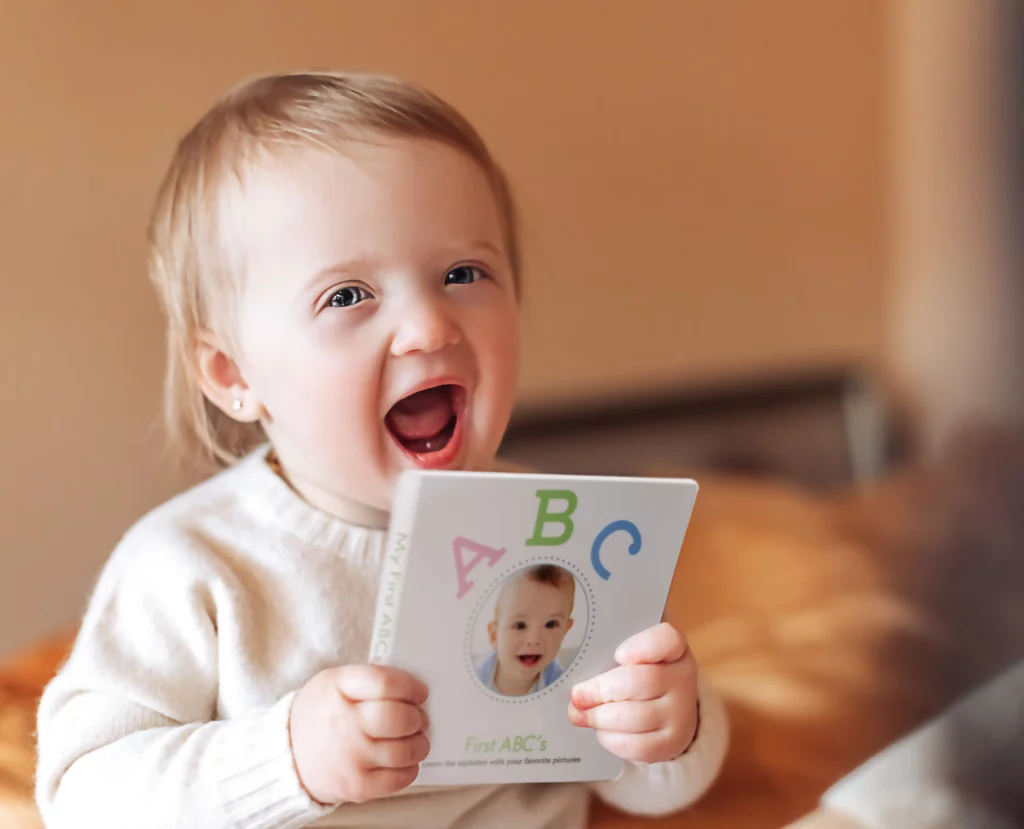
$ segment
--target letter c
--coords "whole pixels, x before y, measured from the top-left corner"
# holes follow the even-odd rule
[[[611,523],[601,530],[595,538],[592,548],[591,555],[592,564],[596,573],[604,580],[610,579],[611,573],[603,564],[600,557],[601,548],[605,540],[615,532],[622,531],[629,533],[632,539],[628,551],[630,555],[635,555],[640,551],[642,543],[641,535],[636,525],[628,520],[619,520]]]

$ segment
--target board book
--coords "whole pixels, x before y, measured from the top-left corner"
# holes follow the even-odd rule
[[[696,495],[697,483],[687,480],[491,473],[407,471],[397,481],[371,644],[370,663],[398,666],[428,684],[431,751],[420,767],[417,786],[597,780],[616,778],[625,763],[600,746],[593,731],[573,726],[566,715],[573,685],[615,667],[614,651],[624,639],[660,622]]]

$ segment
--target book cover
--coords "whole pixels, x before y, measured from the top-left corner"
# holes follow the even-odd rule
[[[517,474],[409,471],[397,482],[371,645],[370,662],[396,666],[419,677],[428,684],[431,752],[421,766],[417,786],[613,779],[622,771],[623,762],[600,746],[593,731],[572,726],[567,715],[571,689],[576,684],[615,667],[614,651],[624,639],[660,622],[698,487],[691,480]]]

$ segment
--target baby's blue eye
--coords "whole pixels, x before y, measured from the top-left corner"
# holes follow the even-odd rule
[[[467,265],[463,265],[452,269],[445,276],[445,285],[462,285],[474,283],[485,277],[484,272],[478,267]]]
[[[328,301],[327,306],[338,308],[350,307],[372,297],[367,290],[359,286],[345,286],[332,294]]]

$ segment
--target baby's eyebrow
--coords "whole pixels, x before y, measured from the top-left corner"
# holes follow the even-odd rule
[[[487,240],[475,240],[444,248],[445,255],[456,255],[466,251],[484,251],[500,257],[503,257],[507,255],[506,251],[492,242]]]
[[[468,247],[474,249],[485,250],[497,256],[506,256],[506,251],[502,248],[500,248],[489,241],[472,242]]]
[[[357,256],[328,266],[319,270],[310,278],[305,287],[306,291],[315,290],[329,280],[335,280],[339,278],[350,277],[373,270],[375,263],[370,256]]]

